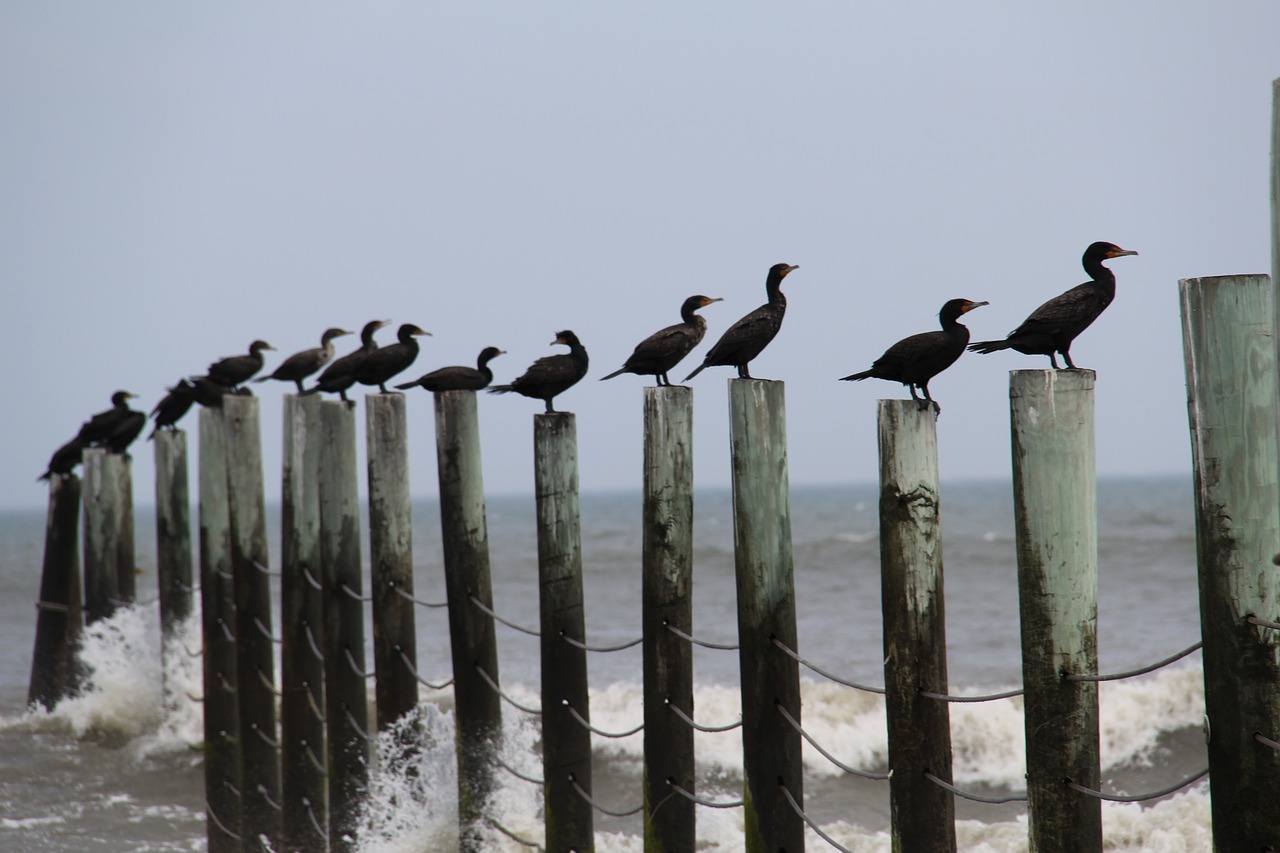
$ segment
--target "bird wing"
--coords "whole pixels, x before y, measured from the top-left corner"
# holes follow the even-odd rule
[[[745,315],[727,329],[708,353],[709,359],[724,349],[733,347],[744,341],[749,341],[770,332],[777,334],[777,317],[770,304],[766,304]]]
[[[1095,282],[1086,282],[1050,299],[1034,310],[1010,336],[1031,333],[1051,333],[1094,318],[1110,303]]]

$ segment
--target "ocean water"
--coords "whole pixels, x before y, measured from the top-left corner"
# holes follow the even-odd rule
[[[0,514],[0,630],[7,652],[0,660],[0,851],[175,851],[204,849],[198,624],[193,623],[162,664],[155,597],[154,532],[148,507],[136,512],[140,603],[92,630],[83,654],[92,679],[84,693],[47,712],[25,708],[44,533],[43,512]],[[1099,648],[1103,672],[1126,670],[1165,657],[1199,640],[1190,477],[1163,477],[1099,482]],[[792,515],[800,653],[828,671],[868,684],[883,683],[876,489],[869,486],[793,488]],[[1008,483],[944,483],[941,496],[951,692],[992,692],[1019,686],[1020,660],[1011,490]],[[1204,767],[1202,680],[1198,653],[1154,674],[1101,687],[1104,788],[1132,794],[1159,789]],[[376,772],[360,837],[360,850],[387,853],[457,848],[452,696],[424,690],[416,723],[426,735],[418,766]],[[591,644],[612,645],[639,637],[640,495],[604,492],[581,497],[587,633]],[[1025,761],[1020,699],[951,706],[956,784],[984,795],[1022,790]],[[805,811],[838,843],[859,853],[890,850],[888,784],[850,777],[806,746]],[[884,703],[879,697],[844,687],[802,667],[805,729],[842,762],[877,772],[886,768]],[[726,491],[697,494],[693,633],[704,640],[736,642],[730,495]],[[1176,853],[1210,850],[1208,784],[1140,805],[1103,805],[1107,850]],[[495,610],[517,624],[537,626],[537,570],[532,497],[492,497],[488,502]],[[640,723],[640,648],[589,655],[592,723],[607,731],[623,731]],[[1026,851],[1026,815],[1022,804],[989,805],[957,800],[960,848],[975,853]],[[624,739],[595,738],[595,799],[615,810],[641,802],[642,735]],[[724,725],[740,718],[736,652],[695,648],[696,714],[700,724]],[[700,795],[717,801],[740,798],[743,748],[740,730],[696,736]],[[502,686],[514,699],[538,705],[537,639],[497,627]],[[413,506],[417,597],[444,600],[437,505],[424,499]],[[541,841],[540,789],[508,776],[496,800],[502,823],[525,838]],[[442,610],[417,610],[419,672],[440,681],[450,670],[446,616]],[[507,762],[530,775],[541,776],[536,722],[508,705],[503,708]],[[700,808],[700,850],[742,850],[742,810]],[[639,818],[596,817],[597,846],[600,851],[642,850]],[[495,833],[492,851],[525,851],[524,847]],[[834,849],[810,831],[808,850]],[[273,554],[277,554],[277,509],[270,514]]]

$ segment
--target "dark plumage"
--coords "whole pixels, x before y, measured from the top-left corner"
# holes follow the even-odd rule
[[[173,429],[178,421],[184,417],[196,400],[196,387],[186,379],[182,379],[174,386],[170,387],[165,397],[152,409],[151,413],[156,425],[147,440],[152,439],[157,431],[163,428]]]
[[[782,279],[799,266],[780,263],[770,267],[766,283],[768,302],[744,316],[727,329],[716,343],[707,353],[702,364],[684,379],[688,381],[708,366],[729,365],[736,366],[739,378],[752,378],[749,373],[748,365],[779,332],[786,310],[786,298],[780,289]]]
[[[377,320],[368,322],[363,328],[361,334],[362,346],[356,350],[334,361],[325,368],[318,378],[315,386],[302,392],[302,396],[319,392],[338,393],[343,401],[350,402],[345,392],[356,382],[355,370],[359,362],[379,348],[373,336],[377,331],[391,322]]]
[[[336,327],[326,330],[321,337],[321,347],[304,350],[291,355],[274,370],[270,375],[257,378],[252,381],[261,383],[270,380],[291,381],[295,383],[298,392],[302,393],[304,389],[302,380],[318,371],[334,357],[333,339],[352,333]]]
[[[263,351],[275,349],[263,340],[256,340],[251,343],[248,355],[232,356],[220,359],[209,366],[207,376],[214,382],[234,388],[251,378],[263,367],[264,361]]]
[[[397,389],[405,390],[415,387],[420,387],[432,392],[459,390],[480,390],[485,388],[492,382],[493,374],[487,363],[505,352],[495,347],[487,347],[479,355],[476,368],[461,365],[443,367],[423,375],[412,382],[396,385]]]
[[[54,452],[48,464],[46,472],[39,476],[38,481],[49,481],[53,475],[70,475],[75,466],[81,464],[84,444],[77,436],[60,447]]]
[[[706,319],[694,313],[699,309],[722,299],[696,295],[686,298],[681,309],[681,323],[668,326],[651,335],[638,344],[621,369],[601,378],[603,382],[624,373],[655,376],[658,385],[671,385],[667,373],[701,342],[706,332]]]
[[[365,385],[378,386],[381,393],[388,393],[385,383],[396,375],[409,367],[416,359],[420,350],[416,337],[432,334],[415,325],[407,323],[399,326],[397,343],[382,348],[370,353],[356,364],[354,375],[357,382]]]
[[[95,414],[82,425],[76,437],[83,446],[95,446],[104,445],[113,433],[120,428],[121,424],[129,420],[134,411],[128,405],[128,400],[137,397],[129,392],[121,390],[114,393],[111,398],[112,408]]]
[[[215,382],[207,376],[191,377],[190,381],[193,387],[192,394],[194,401],[203,407],[210,408],[221,408],[222,396],[238,393],[235,389]]]
[[[569,330],[559,331],[552,344],[565,344],[571,349],[567,354],[557,354],[538,359],[518,378],[509,384],[489,387],[489,393],[499,394],[515,392],[527,397],[545,400],[547,413],[554,413],[553,398],[578,382],[586,375],[589,364],[588,355],[575,333]]]
[[[954,363],[963,353],[970,337],[969,329],[957,321],[963,314],[989,303],[954,298],[944,304],[938,314],[942,330],[915,334],[893,344],[875,361],[870,369],[840,378],[844,380],[858,381],[868,378],[877,378],[900,382],[908,387],[912,397],[923,411],[931,404],[940,409],[930,396],[927,382]],[[923,393],[923,399],[915,394],[918,386]]]
[[[1091,280],[1068,290],[1042,304],[1003,340],[984,341],[970,344],[968,350],[985,354],[1006,349],[1013,349],[1024,354],[1049,355],[1053,369],[1060,368],[1054,353],[1061,353],[1068,369],[1076,369],[1069,352],[1073,340],[1093,322],[1115,298],[1115,274],[1101,264],[1106,259],[1138,254],[1107,242],[1094,242],[1084,252],[1082,263]]]

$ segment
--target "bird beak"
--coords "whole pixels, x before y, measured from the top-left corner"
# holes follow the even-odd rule
[[[712,298],[709,297],[704,300],[703,305],[708,305],[720,301],[724,301],[724,298],[720,297]]]
[[[1114,258],[1124,256],[1134,256],[1138,255],[1138,251],[1118,249],[1108,253],[1107,258]]]
[[[985,306],[991,304],[986,301],[981,301],[979,302],[972,302],[963,307],[963,312],[966,313],[979,307]]]
[[[419,329],[413,333],[416,336],[430,336],[433,334],[424,330]]]
[[[792,265],[787,268],[784,274],[785,275],[799,268],[799,265]]]

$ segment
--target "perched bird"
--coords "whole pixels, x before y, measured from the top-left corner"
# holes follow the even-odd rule
[[[148,441],[153,439],[156,432],[163,428],[174,429],[177,421],[184,417],[196,400],[196,386],[184,378],[179,381],[175,386],[168,388],[168,394],[150,411],[155,423],[155,427],[148,437]]]
[[[53,475],[66,475],[71,473],[75,466],[81,464],[84,443],[77,437],[72,439],[57,449],[53,454],[48,464],[46,472],[39,476],[37,481],[49,481]]]
[[[527,397],[545,400],[547,413],[554,413],[553,398],[578,382],[585,376],[589,364],[588,355],[575,333],[569,330],[559,331],[551,345],[560,344],[569,346],[570,350],[567,354],[557,354],[538,359],[518,378],[509,384],[489,387],[488,392],[499,394],[515,392]]]
[[[101,444],[112,454],[124,454],[129,446],[133,443],[143,430],[147,421],[146,412],[130,409],[117,423]]]
[[[736,366],[739,378],[752,378],[749,373],[748,365],[779,332],[786,310],[786,298],[780,289],[782,279],[799,266],[780,263],[770,267],[766,282],[767,303],[744,316],[727,329],[716,343],[707,353],[702,364],[684,379],[688,381],[708,366],[729,365]]]
[[[985,354],[1006,349],[1013,349],[1024,354],[1049,355],[1053,369],[1060,369],[1054,353],[1061,353],[1068,369],[1076,369],[1068,352],[1073,340],[1091,324],[1115,298],[1115,274],[1101,264],[1106,259],[1139,254],[1107,242],[1094,242],[1085,251],[1081,262],[1092,280],[1072,288],[1042,304],[1003,340],[977,342],[969,345],[968,350]]]
[[[488,364],[492,359],[506,352],[495,347],[486,347],[479,355],[476,368],[465,366],[447,366],[425,374],[412,382],[396,385],[396,389],[405,390],[415,387],[421,387],[430,392],[457,390],[480,390],[485,388],[492,382],[493,374]]]
[[[127,401],[137,396],[127,391],[119,390],[111,396],[112,408],[96,414],[81,426],[76,438],[84,446],[96,446],[105,445],[113,433],[120,428],[122,424],[130,421],[133,412]]]
[[[922,411],[931,405],[941,410],[929,394],[928,381],[954,363],[963,353],[970,337],[969,329],[957,321],[965,313],[990,303],[958,298],[945,303],[938,314],[942,330],[916,334],[903,339],[890,346],[880,358],[876,359],[870,369],[840,378],[846,381],[858,381],[868,378],[877,378],[900,382],[908,387],[913,400],[917,401]],[[915,393],[918,386],[923,393],[923,400]]]
[[[321,392],[338,393],[344,402],[350,402],[345,392],[356,382],[355,369],[359,362],[379,348],[373,336],[380,329],[389,324],[389,320],[376,320],[368,322],[363,328],[361,334],[362,347],[330,363],[319,376],[315,386],[300,393],[305,395]]]
[[[420,348],[415,338],[419,336],[428,336],[432,333],[423,330],[414,324],[408,323],[399,326],[398,342],[369,353],[355,365],[354,377],[361,384],[378,386],[381,393],[388,393],[385,383],[411,365],[418,356]]]
[[[273,346],[262,340],[256,340],[251,343],[248,355],[229,356],[209,365],[207,377],[216,383],[234,388],[246,381],[262,369],[264,361],[263,350],[274,350]]]
[[[658,386],[671,385],[667,373],[701,342],[706,332],[706,319],[693,312],[722,299],[698,295],[687,297],[681,308],[681,323],[668,326],[651,335],[638,344],[621,369],[601,378],[603,382],[624,373],[640,375],[654,375]]]
[[[291,355],[269,375],[254,379],[255,384],[273,379],[283,381],[295,382],[298,393],[302,393],[304,389],[302,380],[318,371],[333,358],[335,350],[332,341],[338,337],[351,334],[350,331],[335,327],[328,329],[321,335],[321,347],[307,349]]]
[[[236,389],[217,383],[207,376],[191,377],[190,382],[193,388],[192,393],[194,401],[203,407],[210,408],[220,408],[222,403],[222,397],[229,394],[237,394]]]

